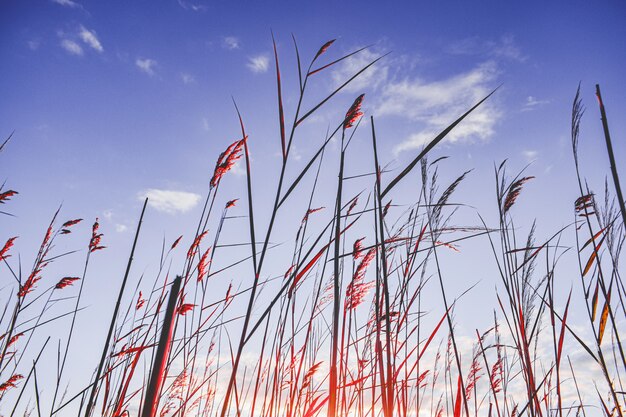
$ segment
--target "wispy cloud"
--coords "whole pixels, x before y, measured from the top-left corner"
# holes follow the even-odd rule
[[[227,36],[222,39],[222,47],[225,49],[232,50],[241,48],[240,47],[240,42],[238,38],[233,36]]]
[[[116,232],[121,233],[127,231],[128,227],[126,225],[122,224],[115,224],[115,228]]]
[[[80,8],[81,6],[80,4],[72,0],[52,0],[52,2],[58,4],[62,6],[73,8]]]
[[[196,82],[196,80],[194,76],[188,73],[184,73],[184,72],[180,74],[181,81],[185,84],[187,85],[192,84]]]
[[[138,200],[144,200],[147,196],[149,206],[150,206],[159,211],[170,214],[183,213],[189,211],[197,205],[201,197],[200,195],[190,192],[171,190],[149,189],[138,194]]]
[[[510,35],[506,35],[496,40],[487,40],[476,37],[467,38],[453,43],[447,47],[447,52],[456,55],[482,55],[491,58],[495,58],[511,60],[518,62],[525,62],[528,58],[517,44],[514,37]]]
[[[113,220],[114,214],[112,210],[108,209],[103,212],[103,216],[106,220],[111,221]]]
[[[62,39],[61,43],[61,47],[66,50],[69,54],[81,56],[83,55],[83,50],[81,46],[76,42],[72,40],[68,39]]]
[[[259,73],[263,73],[268,71],[269,65],[269,58],[265,55],[259,55],[254,57],[250,57],[247,66],[252,72]]]
[[[549,103],[549,100],[540,100],[532,96],[528,96],[522,108],[522,111],[530,111]]]
[[[398,81],[390,81],[382,87],[382,101],[376,110],[377,115],[398,117],[421,123],[423,127],[420,131],[412,134],[395,148],[396,152],[422,147],[448,125],[490,92],[490,85],[497,75],[495,63],[487,62],[468,72],[438,81],[427,81],[417,78],[412,79],[408,78]],[[501,113],[492,100],[488,101],[474,111],[443,140],[450,142],[472,139],[486,140],[493,134],[495,125]]]
[[[527,162],[531,162],[537,159],[539,154],[539,152],[535,150],[525,150],[521,152],[523,156],[527,161]]]
[[[505,58],[519,62],[523,62],[527,60],[528,57],[524,54],[518,45],[516,44],[513,36],[508,35],[501,38],[499,42],[494,43],[490,45],[491,53],[495,56]]]
[[[152,59],[146,58],[137,58],[135,62],[136,66],[143,72],[151,76],[155,76],[155,68],[157,65],[157,61]]]
[[[33,51],[37,51],[41,44],[40,40],[36,39],[32,39],[32,40],[27,41],[28,48]]]
[[[82,41],[90,47],[100,53],[102,53],[103,49],[102,45],[97,36],[95,31],[91,31],[80,25],[79,36]]]
[[[194,1],[178,0],[178,3],[183,9],[198,12],[203,12],[208,10],[208,6],[198,1]]]

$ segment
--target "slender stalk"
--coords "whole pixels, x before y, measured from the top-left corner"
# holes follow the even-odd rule
[[[97,382],[100,378],[109,349],[111,338],[114,331],[118,313],[130,271],[143,219],[148,201],[147,197],[144,202],[138,224],[136,230],[133,243],[127,265],[118,296],[111,320],[106,340],[104,344],[101,357],[94,379],[96,382],[93,386],[90,393],[89,399],[85,408],[85,417],[89,417],[92,413],[96,403],[99,384]]]
[[[333,312],[330,367],[329,386],[328,417],[335,417],[337,409],[337,362],[339,353],[339,318],[341,302],[341,283],[340,256],[341,212],[341,203],[343,184],[343,178],[345,154],[344,144],[345,132],[345,128],[342,134],[340,160],[336,201],[334,250],[333,277],[334,281],[333,290]]]
[[[612,176],[622,217],[624,227],[626,230],[626,208],[619,180],[611,139],[609,131],[607,117],[600,90],[600,86],[596,83],[596,94],[598,99],[600,110],[607,151],[609,157]]]

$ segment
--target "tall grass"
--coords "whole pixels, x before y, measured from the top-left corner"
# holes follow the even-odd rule
[[[0,320],[0,409],[4,415],[163,416],[258,416],[269,417],[358,416],[511,416],[624,415],[626,363],[622,343],[626,292],[618,265],[625,236],[623,202],[616,168],[611,170],[617,197],[606,186],[604,202],[589,187],[580,168],[579,140],[583,106],[577,91],[572,107],[571,140],[579,196],[572,204],[572,223],[540,239],[534,223],[526,233],[516,223],[515,213],[527,186],[538,179],[524,173],[508,174],[506,161],[494,166],[496,218],[483,218],[474,226],[455,226],[455,194],[470,173],[459,173],[450,184],[440,184],[441,158],[429,161],[429,153],[493,93],[482,99],[435,137],[404,167],[394,174],[381,164],[374,116],[369,118],[370,131],[362,128],[362,106],[368,99],[361,93],[336,119],[305,163],[293,163],[294,146],[307,119],[316,114],[382,57],[369,63],[320,98],[313,99],[310,90],[327,71],[362,50],[329,59],[335,40],[324,43],[308,62],[302,59],[294,37],[297,85],[295,108],[285,108],[278,46],[274,44],[280,162],[273,196],[260,199],[255,187],[262,169],[251,165],[250,150],[259,144],[245,126],[245,114],[234,104],[241,135],[218,157],[195,230],[163,245],[155,275],[138,277],[132,268],[147,202],[143,206],[111,319],[98,328],[106,342],[100,347],[74,337],[76,319],[86,313],[81,297],[89,288],[90,260],[107,247],[96,218],[79,254],[56,252],[55,241],[80,233],[81,218],[60,222],[61,210],[54,214],[30,268],[23,267],[13,248],[17,237],[5,236],[0,251],[4,307]],[[456,251],[459,242],[486,242],[491,251],[475,262],[488,262],[496,266],[497,305],[477,307],[493,314],[493,321],[481,329],[459,329],[456,317],[469,309],[451,292],[445,252]],[[246,180],[243,199],[227,201],[221,209],[220,184],[236,163],[244,164]],[[93,373],[77,387],[76,379],[86,375],[67,375],[66,367],[73,350],[86,348],[93,352]],[[372,146],[369,172],[354,174],[348,170],[355,138],[370,136]],[[83,274],[54,281],[47,273],[50,263],[84,253]],[[562,259],[577,259],[581,298],[557,280]],[[305,205],[301,220],[290,230],[292,241],[279,248],[273,241],[278,223],[289,223],[287,211]],[[1,222],[11,221],[11,200],[20,196],[3,184],[0,188]],[[391,199],[411,178],[412,201],[407,206],[395,205]],[[214,283],[235,271],[239,275],[222,295],[216,292]],[[616,164],[610,142],[606,112],[597,89],[612,167]],[[338,178],[333,185],[321,180],[322,167],[335,166]],[[232,244],[234,222],[246,222],[247,236]],[[570,348],[583,353],[595,369],[582,368]],[[572,310],[584,311],[587,322],[571,324]],[[49,333],[52,322],[67,325],[66,334]],[[603,378],[589,382],[576,376],[595,372]],[[258,205],[271,201],[268,219]],[[181,259],[182,268],[173,270],[174,259]],[[335,198],[320,202],[330,189]],[[7,138],[0,147],[2,152],[11,147]],[[236,258],[225,251],[237,247]],[[64,305],[64,313],[50,307]],[[573,238],[573,248],[563,243]]]

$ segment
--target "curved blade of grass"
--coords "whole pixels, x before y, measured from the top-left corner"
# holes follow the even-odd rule
[[[308,76],[314,75],[315,74],[340,62],[366,49],[371,47],[373,45],[368,45],[342,57],[330,63],[316,69],[309,72],[308,71]]]
[[[12,137],[14,133],[14,130],[8,137],[0,146],[0,152],[2,152],[2,151],[5,146],[10,140]]]
[[[284,112],[282,99],[281,78],[277,49],[276,44],[273,33],[272,34],[272,40],[274,53],[276,73],[277,92],[278,100],[279,121],[282,153],[283,161],[285,161],[286,157],[286,148],[285,131]]]
[[[611,289],[609,289],[600,318],[598,334],[598,344],[599,346],[602,342],[603,337],[608,320],[610,305]]]
[[[611,140],[609,131],[607,118],[605,109],[600,90],[600,86],[596,83],[596,94],[600,109],[601,115],[608,156],[609,154],[610,165],[612,176],[621,213],[624,227],[626,228],[626,207],[619,180],[619,177],[617,169]]]
[[[589,271],[593,265],[594,262],[597,257],[598,253],[599,250],[606,236],[605,234],[595,247],[586,264],[584,270],[583,268],[582,276],[585,276]]]

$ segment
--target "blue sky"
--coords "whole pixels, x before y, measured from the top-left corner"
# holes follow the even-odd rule
[[[497,86],[502,86],[493,98],[436,150],[434,156],[451,155],[442,178],[451,180],[466,169],[475,169],[457,197],[489,216],[495,215],[493,164],[509,157],[512,172],[532,162],[527,171],[538,178],[526,189],[520,216],[526,227],[537,216],[545,238],[570,221],[572,204],[577,195],[569,142],[570,106],[579,81],[587,110],[582,129],[583,169],[598,190],[608,170],[594,94],[595,82],[602,86],[615,140],[615,151],[624,173],[626,113],[626,47],[626,6],[621,1],[519,2],[486,1],[428,2],[357,2],[109,1],[70,0],[8,1],[0,4],[0,138],[16,132],[0,157],[0,180],[19,192],[7,210],[18,217],[0,217],[0,240],[20,234],[16,247],[27,261],[57,206],[62,203],[64,218],[83,217],[89,223],[99,216],[109,251],[102,252],[96,278],[86,298],[94,317],[108,317],[107,289],[121,275],[138,214],[145,194],[153,197],[137,271],[150,271],[157,262],[161,239],[170,241],[193,228],[218,154],[240,134],[231,96],[237,101],[249,131],[260,223],[265,224],[279,161],[280,143],[278,137],[271,30],[277,39],[283,75],[288,121],[293,114],[297,80],[291,34],[295,34],[302,56],[310,57],[327,39],[338,39],[328,52],[328,60],[368,44],[371,48],[320,76],[304,106],[309,107],[361,65],[382,54],[392,52],[307,124],[295,144],[293,173],[317,149],[329,124],[337,123],[358,93],[366,93],[364,113],[376,116],[383,162],[395,170],[405,165],[432,135]],[[371,169],[368,128],[362,130],[347,166],[354,175]],[[225,180],[222,200],[244,196],[244,177],[240,167]],[[473,265],[471,283],[484,279],[483,289],[491,290],[496,284]],[[335,191],[334,185],[320,192],[320,200],[326,205]],[[460,212],[461,223],[477,222],[474,211]],[[461,292],[466,283],[452,281],[453,291]],[[299,221],[302,210],[289,213],[288,220]],[[82,245],[77,239],[66,247],[71,250]],[[286,239],[279,228],[277,239]],[[244,237],[246,227],[237,226]]]

